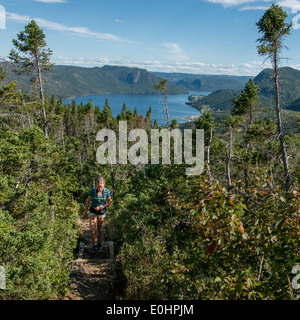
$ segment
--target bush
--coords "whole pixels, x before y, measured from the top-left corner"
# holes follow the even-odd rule
[[[160,209],[155,212],[156,221],[161,221],[155,227],[149,217],[150,213],[135,204],[136,211],[125,209],[126,205],[122,204],[122,215],[118,215],[119,223],[126,221],[126,228],[122,229],[122,237],[126,241],[120,251],[118,258],[127,281],[125,297],[129,299],[283,299],[298,299],[299,292],[293,289],[291,283],[293,276],[291,272],[294,266],[300,264],[299,253],[299,240],[300,194],[297,188],[286,194],[278,189],[273,192],[264,192],[264,180],[259,181],[259,187],[245,191],[238,184],[229,191],[217,182],[210,183],[203,177],[194,177],[185,183],[185,193],[178,193],[178,186],[173,188],[173,182],[169,180],[169,207],[162,204],[163,200],[168,203],[167,199],[163,197],[163,186],[160,190],[160,196],[150,192],[154,182],[143,181],[143,189],[132,190],[127,199],[140,199],[141,193],[147,194],[154,207],[160,202]],[[186,228],[178,228],[181,220],[186,222]],[[157,190],[160,182],[156,181]]]
[[[0,128],[0,151],[4,153],[5,161],[1,162],[0,170],[3,187],[0,192],[0,265],[6,269],[6,290],[0,290],[0,299],[50,299],[62,297],[67,294],[69,283],[69,271],[66,264],[73,259],[73,251],[76,246],[79,231],[76,222],[80,206],[73,200],[72,193],[76,188],[76,177],[72,161],[67,161],[68,155],[62,151],[45,138],[41,130],[33,126],[21,133],[13,132],[9,129],[4,127]]]

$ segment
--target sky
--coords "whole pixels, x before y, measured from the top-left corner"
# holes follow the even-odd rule
[[[13,48],[12,40],[17,38],[17,35],[33,18],[45,33],[47,45],[53,52],[52,61],[57,65],[71,65],[87,67],[101,67],[105,65],[125,66],[143,68],[149,71],[190,73],[195,74],[218,74],[255,76],[262,70],[271,66],[268,60],[258,55],[256,41],[260,36],[256,24],[273,2],[279,5],[288,13],[287,22],[294,21],[294,25],[284,44],[287,48],[282,55],[282,66],[290,66],[300,70],[300,0],[190,0],[32,0],[0,0],[0,58],[6,59]]]

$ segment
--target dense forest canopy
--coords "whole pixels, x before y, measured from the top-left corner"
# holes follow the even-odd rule
[[[107,227],[110,239],[116,243],[116,249],[123,299],[299,299],[299,290],[294,286],[292,269],[300,263],[299,251],[300,229],[300,164],[299,133],[286,134],[281,130],[287,123],[284,117],[281,123],[280,105],[277,105],[277,118],[262,116],[263,105],[258,99],[260,88],[250,78],[241,93],[233,99],[231,111],[221,120],[206,111],[191,127],[204,130],[205,167],[201,174],[190,176],[185,175],[186,164],[150,164],[99,164],[96,160],[96,153],[100,143],[96,138],[98,131],[106,128],[118,133],[120,121],[126,121],[128,132],[133,129],[143,129],[151,136],[151,129],[159,129],[157,122],[153,121],[150,106],[146,117],[127,109],[126,105],[120,106],[120,115],[113,117],[107,99],[104,106],[94,106],[92,102],[78,105],[74,101],[68,105],[46,92],[41,93],[41,86],[46,70],[36,73],[31,68],[30,73],[39,82],[33,81],[33,90],[31,94],[17,90],[14,81],[4,85],[6,74],[2,67],[0,74],[0,265],[6,269],[6,290],[0,289],[0,299],[61,299],[68,295],[70,281],[68,263],[73,259],[79,233],[78,219],[82,217],[86,197],[98,176],[104,176],[113,194],[113,206],[108,210]],[[272,6],[266,14],[279,14],[284,17],[278,6]],[[36,33],[30,33],[31,38],[42,34],[38,26],[30,22]],[[164,92],[167,103],[166,81],[156,87]],[[174,157],[174,139],[169,142],[172,157]],[[168,131],[177,128],[176,121],[168,125]],[[24,61],[35,67],[39,60]],[[17,53],[13,51],[16,65],[20,63]],[[300,128],[300,116],[293,125]],[[135,144],[128,141],[128,147]],[[285,162],[288,157],[288,168]]]

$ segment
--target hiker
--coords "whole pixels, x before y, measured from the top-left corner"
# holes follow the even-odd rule
[[[102,228],[104,223],[104,219],[106,216],[106,208],[111,206],[112,202],[111,193],[109,189],[105,188],[105,180],[103,177],[99,177],[96,182],[97,187],[90,190],[88,197],[86,201],[85,209],[83,218],[86,219],[89,217],[91,235],[93,243],[92,252],[95,253],[99,249],[103,248],[101,241],[102,233]],[[87,213],[89,209],[89,214]]]

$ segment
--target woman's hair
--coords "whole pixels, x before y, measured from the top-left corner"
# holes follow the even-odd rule
[[[96,181],[97,185],[100,184],[100,183],[105,185],[105,179],[102,177],[98,177]]]

